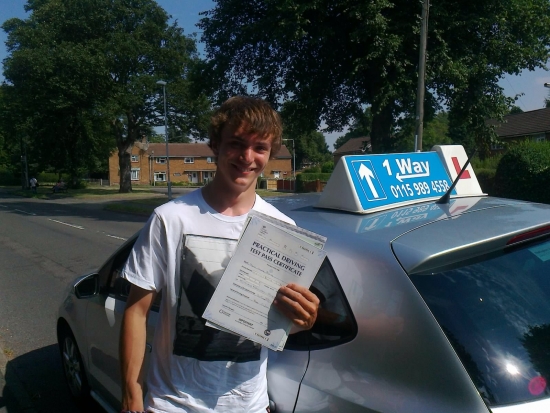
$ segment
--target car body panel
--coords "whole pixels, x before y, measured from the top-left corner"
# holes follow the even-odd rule
[[[352,340],[327,348],[270,352],[268,362],[268,392],[275,412],[307,411],[459,413],[465,411],[472,413],[489,411],[458,356],[433,314],[409,277],[409,273],[450,262],[449,258],[457,261],[504,246],[511,236],[545,225],[550,221],[550,207],[517,201],[480,197],[453,199],[445,205],[430,202],[364,215],[315,208],[319,194],[302,194],[268,199],[271,203],[295,220],[297,225],[329,237],[324,248],[358,330]],[[98,297],[79,300],[69,293],[60,311],[60,317],[65,318],[75,333],[89,372],[109,393],[108,400],[118,400],[120,392],[115,373],[106,371],[102,364],[117,361],[119,318],[125,302],[103,292]],[[521,405],[493,407],[493,412],[520,413],[522,406],[532,406],[534,412],[547,405],[549,398]],[[96,330],[83,334],[92,324]],[[147,333],[152,334],[152,324]]]
[[[402,234],[391,243],[398,260],[408,273],[424,272],[446,265],[451,265],[455,262],[464,261],[474,257],[504,248],[511,239],[516,235],[548,226],[550,222],[550,209],[547,205],[523,203],[510,203],[505,205],[501,204],[497,207],[478,210],[475,214],[471,212],[436,221],[415,230]],[[484,199],[479,201],[479,206],[484,206],[488,202]],[[463,228],[470,228],[466,232]]]

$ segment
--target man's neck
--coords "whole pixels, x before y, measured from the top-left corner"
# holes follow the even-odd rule
[[[253,185],[243,192],[232,192],[226,187],[219,188],[217,187],[215,180],[203,188],[202,189],[202,195],[207,204],[215,210],[223,215],[232,216],[239,216],[248,213],[254,205],[256,197],[255,189],[255,185]]]

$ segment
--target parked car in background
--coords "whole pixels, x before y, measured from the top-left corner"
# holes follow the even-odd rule
[[[443,147],[438,153],[443,166],[448,161],[446,177],[433,176],[437,161],[411,154],[384,158],[350,157],[341,161],[323,194],[300,194],[268,200],[296,221],[297,225],[327,237],[326,258],[311,289],[320,292],[320,309],[339,316],[319,319],[311,331],[291,335],[283,352],[270,352],[268,362],[268,388],[272,412],[279,412],[488,413],[549,412],[550,404],[550,206],[488,197],[479,191],[469,195],[456,190],[450,200],[438,204],[439,197],[448,191],[460,168],[453,174],[448,165],[456,164]],[[73,396],[81,400],[92,396],[109,412],[120,411],[120,376],[118,364],[118,336],[129,285],[119,274],[135,241],[135,236],[118,249],[97,272],[79,277],[70,286],[58,313],[57,332],[68,384]],[[158,302],[149,316],[148,342],[151,342],[158,310]],[[350,213],[373,200],[374,209]],[[327,209],[327,202],[339,203],[339,210]],[[408,182],[414,196],[404,200]],[[384,202],[396,192],[399,202]],[[398,175],[391,165],[405,166]],[[472,168],[467,168],[469,179],[476,179]],[[390,176],[398,181],[383,182]]]

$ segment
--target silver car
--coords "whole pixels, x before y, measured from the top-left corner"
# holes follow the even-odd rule
[[[447,205],[430,201],[365,215],[314,208],[320,195],[306,194],[270,199],[272,203],[295,220],[298,225],[328,237],[327,257],[311,289],[321,297],[321,308],[339,315],[328,320],[319,319],[312,331],[291,335],[283,352],[270,352],[268,362],[268,388],[272,412],[323,412],[516,413],[520,412],[541,413],[550,410],[550,206],[481,196],[452,199]],[[71,285],[59,311],[57,334],[69,388],[76,399],[85,400],[91,396],[110,412],[119,411],[121,390],[118,357],[118,340],[122,314],[130,285],[118,276],[134,242],[132,237],[97,272],[79,278]],[[158,305],[149,316],[148,342],[152,342],[152,334],[157,316]]]

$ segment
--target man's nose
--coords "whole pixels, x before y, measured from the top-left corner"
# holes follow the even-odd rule
[[[252,147],[244,147],[242,151],[241,156],[244,162],[251,163],[253,160],[253,151]]]

